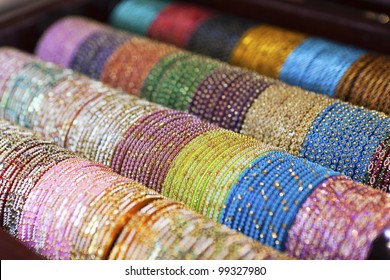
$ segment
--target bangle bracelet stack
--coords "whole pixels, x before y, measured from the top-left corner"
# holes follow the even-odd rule
[[[3,77],[7,79],[5,113],[12,106],[12,118],[30,125],[46,136],[54,135],[63,146],[87,158],[112,167],[115,171],[185,204],[192,209],[270,246],[294,256],[298,251],[289,251],[286,245],[290,230],[305,201],[309,200],[315,190],[329,179],[348,180],[339,173],[280,151],[253,138],[222,129],[183,112],[176,111],[139,99],[67,70],[35,60],[16,73],[4,71]],[[199,218],[199,226],[193,226],[178,213],[164,212],[165,207],[182,208],[173,204],[158,206],[162,196],[112,173],[108,175],[102,165],[85,162],[76,163],[64,161],[66,171],[56,171],[59,185],[52,194],[47,191],[52,186],[51,177],[45,178],[44,188],[34,195],[50,204],[51,211],[41,211],[34,205],[27,207],[43,215],[28,214],[26,225],[33,219],[39,220],[39,229],[26,230],[25,236],[33,236],[41,229],[47,243],[32,244],[34,248],[41,249],[53,258],[57,258],[56,243],[60,244],[62,257],[80,259],[123,258],[132,257],[143,258],[153,253],[154,243],[174,251],[163,250],[154,256],[165,258],[227,258],[256,256],[232,237],[228,242],[233,247],[226,249],[221,241],[225,233],[213,230],[212,224]],[[343,122],[336,122],[343,116],[335,117],[330,109],[339,110],[348,105],[336,102],[328,105],[315,121],[308,134],[323,133],[323,125],[339,129],[334,131],[340,145],[352,146],[349,141],[337,135],[348,129],[348,138],[360,130],[352,128],[360,120],[367,121],[358,140],[364,145],[362,156],[353,168],[360,169],[367,160],[367,156],[376,143],[363,137],[379,135],[381,114],[356,110]],[[368,187],[365,194],[379,197],[383,202],[368,210],[374,217],[372,221],[363,220],[361,226],[370,222],[375,223],[375,233],[380,233],[388,223],[386,212],[377,210],[387,207],[385,194]],[[357,202],[366,199],[353,189],[354,182],[345,187],[348,197],[340,204],[335,197],[331,202],[334,208],[348,208],[349,198]],[[126,226],[130,219],[144,208],[153,217],[136,220],[155,229],[148,237],[144,226]],[[307,124],[301,124],[290,116],[286,110],[282,118],[282,126],[289,129],[295,121],[301,131],[309,129]],[[170,229],[181,236],[188,232],[188,243],[182,243],[168,236]],[[219,242],[203,243],[192,237],[202,233]],[[18,90],[18,82],[22,77],[33,89]],[[347,234],[353,224],[353,220],[345,222],[340,234]],[[358,256],[343,249],[342,257],[367,258],[367,254]],[[323,254],[313,247],[315,258],[326,259],[334,255]],[[296,101],[287,95],[287,99],[280,97],[278,102],[292,104]],[[252,76],[238,71],[235,78],[244,80]],[[324,106],[316,98],[308,99],[313,105]],[[371,236],[364,245],[367,253],[373,240]],[[360,216],[366,210],[354,208],[350,210]],[[350,239],[352,249],[360,246],[356,240]],[[323,144],[313,136],[313,146]],[[131,248],[122,243],[117,240],[129,240]],[[144,233],[139,236],[133,236],[136,228]],[[162,218],[154,213],[160,211],[169,218]],[[334,219],[338,212],[334,209],[329,219]],[[281,84],[273,83],[265,91]],[[309,219],[315,219],[316,212],[312,212]],[[15,189],[12,185],[1,193]],[[31,108],[24,119],[25,108]],[[342,240],[338,240],[337,248],[341,248]],[[150,203],[157,203],[152,208],[148,208]],[[340,232],[333,232],[335,239]],[[260,84],[269,82],[259,79]],[[299,106],[294,105],[300,115]],[[53,215],[59,219],[50,219]],[[74,223],[77,227],[69,228]],[[58,212],[54,209],[65,209]]]

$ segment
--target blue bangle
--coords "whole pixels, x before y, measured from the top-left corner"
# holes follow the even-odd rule
[[[374,111],[369,111],[363,108],[350,105],[346,103],[337,102],[325,109],[318,115],[306,137],[300,152],[300,156],[308,159],[313,162],[339,171],[357,181],[364,182],[367,175],[369,163],[377,147],[390,131],[390,120],[383,114],[379,114]]]
[[[114,51],[127,41],[131,39],[130,34],[125,33],[121,32],[107,31],[100,31],[92,34],[85,39],[77,50],[71,61],[70,66],[73,70],[77,71],[91,77],[95,79],[100,79],[101,74],[104,67],[107,61]]]
[[[113,10],[109,21],[113,26],[130,31],[135,32],[141,35],[146,35],[149,28],[156,18],[160,12],[172,2],[168,0],[127,0],[119,3]]]
[[[284,152],[270,152],[270,153],[255,160],[252,165],[242,172],[237,182],[233,187],[226,200],[225,206],[222,212],[220,222],[253,238],[269,246],[271,246],[279,250],[284,250],[288,232],[295,219],[296,215],[307,198],[317,186],[330,177],[339,176],[338,172],[333,171],[312,163],[304,159],[294,157]]]
[[[346,45],[341,44],[318,38],[309,38],[305,40],[290,53],[284,63],[279,76],[279,79],[289,84],[298,86],[308,90],[333,96],[339,83],[344,75],[354,62],[366,53],[365,51]]]

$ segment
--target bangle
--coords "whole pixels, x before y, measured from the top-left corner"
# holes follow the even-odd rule
[[[284,61],[279,77],[280,80],[289,84],[303,88],[311,91],[325,94],[331,97],[334,96],[337,87],[345,74],[353,63],[360,57],[365,54],[365,51],[341,44],[319,38],[312,37],[305,40],[292,51]]]
[[[386,226],[388,218],[382,217],[389,215],[389,205],[388,200],[380,195],[380,193],[359,183],[352,182],[352,180],[342,176],[326,179],[319,187],[318,186],[307,199],[296,216],[296,220],[289,231],[288,238],[286,245],[286,251],[291,255],[297,256],[303,259],[363,259],[367,258],[372,242],[381,232]],[[325,241],[330,240],[331,244]],[[328,222],[323,223],[324,219]]]
[[[92,21],[82,19],[78,17],[70,17],[60,20],[48,29],[38,43],[36,53],[40,59],[53,62],[64,67],[69,67],[75,53],[84,40],[90,35],[94,33],[103,31],[108,28],[101,24],[96,24]]]
[[[103,69],[100,79],[104,82],[113,86],[121,88],[132,95],[139,96],[141,95],[141,89],[151,70],[161,59],[172,53],[177,52],[177,48],[158,43],[151,44],[145,39],[135,37],[131,37],[130,41],[127,42],[118,47],[108,60]],[[137,64],[136,68],[132,67]]]
[[[104,66],[111,55],[115,52],[117,48],[129,41],[131,37],[129,33],[111,30],[109,31],[102,31],[93,33],[86,37],[74,54],[69,66],[73,70],[84,74],[95,79],[99,79],[101,75]]]
[[[254,25],[254,23],[229,16],[221,15],[211,15],[201,23],[197,29],[193,33],[186,47],[189,50],[224,61],[229,61],[229,59],[233,50],[236,46],[243,34]]]
[[[283,29],[265,25],[259,25],[251,28],[243,35],[233,51],[230,62],[232,64],[248,68],[264,75],[274,78],[278,78],[284,62],[293,50],[306,39],[306,35],[300,33],[292,32]]]
[[[361,108],[342,103],[336,102],[321,112],[313,123],[300,152],[300,156],[320,165],[330,166],[333,170],[337,170],[357,181],[363,181],[365,180],[371,158],[380,142],[384,139],[389,132],[390,124],[385,116],[372,111],[367,111]]]
[[[159,41],[163,41],[172,43],[177,46],[183,48],[187,46],[195,31],[199,30],[203,23],[213,15],[214,13],[192,5],[181,3],[172,3],[164,8],[156,17],[147,31],[148,37],[157,39]],[[180,24],[176,23],[180,22]]]

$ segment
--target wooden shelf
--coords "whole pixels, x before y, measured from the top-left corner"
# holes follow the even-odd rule
[[[3,260],[41,260],[45,259],[41,256],[36,254],[26,247],[25,246],[2,229],[0,227],[0,259]]]

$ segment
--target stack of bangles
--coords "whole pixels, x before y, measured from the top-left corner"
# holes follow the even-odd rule
[[[170,1],[152,0],[123,0],[114,9],[111,16],[111,23],[115,26],[142,35],[174,44],[182,48],[225,61],[231,64],[251,69],[259,73],[308,90],[320,93],[389,114],[390,110],[390,57],[369,52],[350,46],[315,37],[265,24],[258,25],[244,19],[229,16],[211,11],[193,4]]]
[[[81,18],[70,17],[61,20],[53,25],[43,36],[37,49],[37,53],[40,58],[68,67],[126,91],[131,94],[160,104],[170,108],[188,112],[218,126],[253,137],[267,144],[284,149],[291,154],[332,169],[363,183],[386,192],[390,192],[389,146],[390,120],[385,114],[354,106],[347,103],[302,90],[259,75],[253,72],[230,66],[221,62],[192,54],[167,45],[116,31],[106,26]]]
[[[53,143],[39,138],[27,130],[0,119],[0,155],[1,161],[0,170],[2,183],[0,190],[0,223],[6,230],[36,252],[50,259],[285,259],[289,257],[218,224],[186,208],[183,204],[170,200],[132,180],[118,175],[103,165],[82,159]]]
[[[343,176],[339,173],[263,144],[255,139],[216,127],[186,113],[168,109],[137,98],[76,73],[36,59],[12,49],[1,49],[0,54],[0,114],[9,120],[23,125],[88,159],[102,163],[120,174],[135,180],[175,200],[182,202],[192,209],[269,246],[287,253],[291,256],[306,259],[364,259],[369,257],[374,240],[383,233],[390,224],[390,199],[388,195]],[[98,231],[100,219],[88,219],[90,227],[80,232],[81,237]],[[60,215],[53,209],[52,215]],[[82,207],[74,211],[86,211]],[[60,200],[65,205],[68,201]]]

